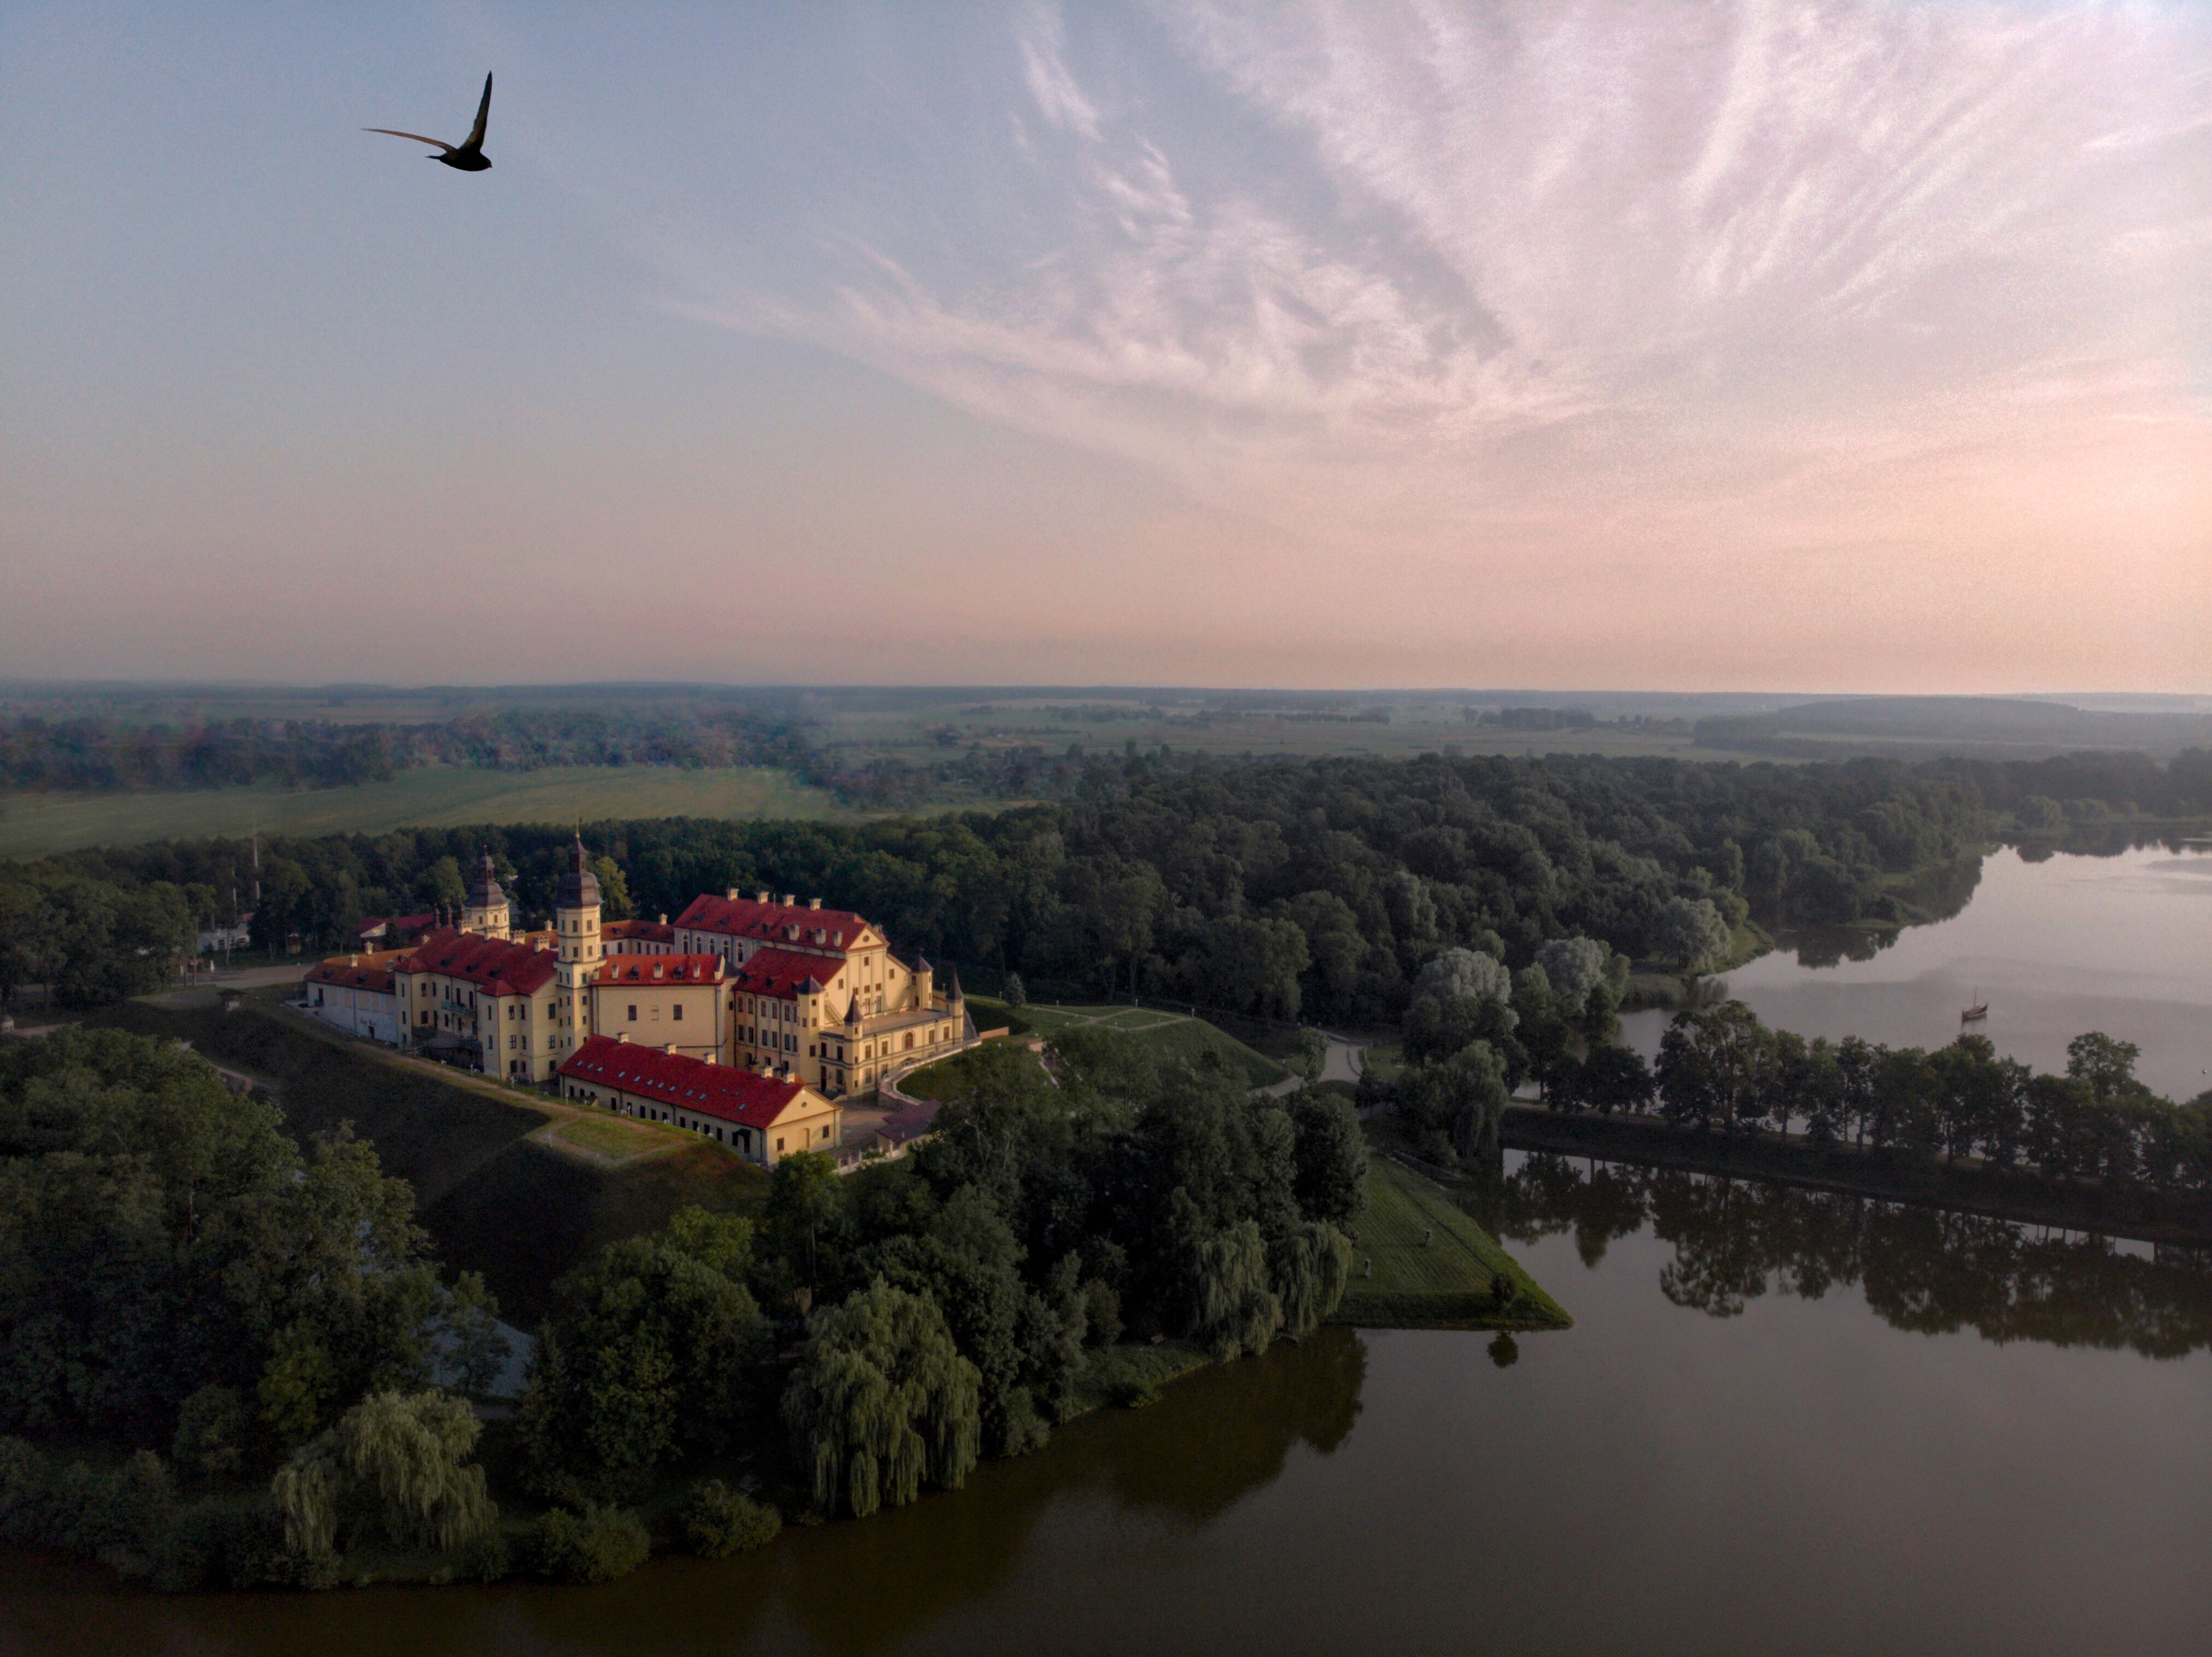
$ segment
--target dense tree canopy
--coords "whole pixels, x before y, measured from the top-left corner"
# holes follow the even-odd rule
[[[258,1424],[285,1443],[304,1442],[368,1390],[426,1374],[430,1355],[422,1327],[441,1304],[406,1185],[381,1175],[372,1148],[343,1136],[319,1142],[304,1158],[266,1102],[232,1093],[210,1066],[182,1049],[120,1033],[71,1029],[0,1049],[0,1429],[87,1429],[167,1444],[185,1401],[205,1386],[221,1386],[252,1403]]]
[[[1978,846],[1983,819],[1973,775],[1881,762],[1791,767],[1557,758],[1170,765],[1155,755],[1091,765],[1074,799],[1004,813],[842,825],[672,820],[586,825],[594,853],[612,856],[640,912],[676,911],[698,892],[756,886],[828,896],[887,925],[900,945],[989,972],[1019,972],[1030,984],[1133,988],[1281,1016],[1393,1016],[1425,964],[1455,944],[1524,966],[1547,941],[1578,935],[1632,956],[1651,954],[1669,901],[1710,902],[1724,918],[1750,907],[1778,920],[1898,917],[1883,875],[1959,857]],[[487,844],[526,915],[548,913],[567,830],[551,827],[410,832],[264,842],[257,936],[344,939],[366,915],[404,911],[449,885],[432,874],[449,856],[464,867]],[[0,957],[40,933],[43,882],[82,878],[134,893],[165,882],[204,909],[251,879],[242,844],[203,841],[8,865],[0,884],[32,895],[0,898]]]

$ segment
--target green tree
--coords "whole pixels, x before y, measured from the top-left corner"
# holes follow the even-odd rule
[[[1653,945],[1659,956],[1678,962],[1686,972],[1703,972],[1726,956],[1733,943],[1730,929],[1711,899],[1676,898],[1668,900],[1653,927]]]
[[[485,1533],[497,1520],[497,1509],[487,1493],[483,1470],[469,1460],[482,1428],[466,1403],[441,1392],[428,1391],[410,1395],[394,1392],[373,1393],[345,1412],[337,1426],[295,1454],[272,1481],[270,1493],[283,1517],[289,1548],[307,1559],[322,1558],[373,1527],[394,1544],[451,1551]]]
[[[634,905],[624,870],[610,856],[598,856],[591,858],[590,865],[600,887],[603,917],[610,920],[632,918]]]
[[[1310,1333],[1339,1305],[1350,1280],[1352,1251],[1349,1240],[1332,1225],[1309,1221],[1280,1239],[1270,1251],[1271,1288],[1280,1308],[1283,1332],[1295,1340]]]
[[[1354,1224],[1364,1209],[1368,1158],[1365,1142],[1356,1110],[1350,1102],[1332,1093],[1311,1089],[1291,1097],[1290,1115],[1295,1135],[1295,1197],[1304,1215],[1342,1228]]]
[[[924,1483],[959,1489],[976,1459],[981,1422],[976,1369],[957,1349],[941,1314],[930,1299],[878,1282],[811,1318],[806,1350],[785,1390],[781,1409],[817,1504],[828,1513],[843,1509],[858,1517],[914,1501]]]
[[[414,889],[417,897],[422,901],[439,908],[458,908],[465,901],[466,886],[457,856],[446,856],[428,865],[415,880]]]
[[[461,1272],[447,1294],[441,1320],[446,1356],[463,1392],[476,1396],[487,1392],[501,1375],[511,1354],[511,1344],[499,1326],[497,1302],[477,1272]]]
[[[825,1254],[839,1234],[844,1194],[832,1158],[824,1153],[797,1152],[780,1158],[773,1172],[763,1222],[781,1256],[790,1264],[800,1283],[812,1290],[825,1279]]]

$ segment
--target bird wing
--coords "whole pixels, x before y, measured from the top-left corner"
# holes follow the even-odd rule
[[[455,148],[443,141],[424,136],[388,129],[362,129],[366,131],[400,137],[430,144],[442,151],[450,152]]]
[[[485,137],[493,80],[492,75],[489,71],[474,125],[460,149],[465,151],[479,151]]]

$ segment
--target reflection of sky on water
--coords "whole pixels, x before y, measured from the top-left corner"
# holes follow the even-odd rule
[[[1893,1045],[1939,1046],[1957,1036],[1960,1010],[1978,996],[1989,1002],[1990,1017],[1977,1027],[2003,1051],[2043,1069],[2063,1069],[2067,1041],[2095,1028],[2141,1046],[2140,1075],[2162,1093],[2185,1100],[2212,1086],[2212,912],[2194,899],[2212,896],[2212,855],[2153,846],[2101,857],[2063,854],[2031,862],[2008,847],[1985,858],[1978,886],[1958,916],[1907,930],[1870,959],[1811,968],[1779,949],[1727,976],[1728,990],[1772,1025],[1833,1039],[1852,1033]],[[1668,1015],[1647,1011],[1623,1019],[1628,1039],[1653,1056]]]

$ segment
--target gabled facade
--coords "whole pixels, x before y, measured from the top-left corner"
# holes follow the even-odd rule
[[[324,961],[308,971],[301,981],[302,1005],[312,1016],[356,1036],[395,1045],[403,1039],[393,965],[404,952],[389,950]]]
[[[393,969],[399,1014],[408,1044],[491,1075],[530,1083],[548,1081],[558,1059],[556,961],[552,953],[532,945],[441,929],[398,959]]]
[[[610,1035],[699,1058],[727,1063],[725,976],[721,956],[710,954],[616,954],[610,951],[589,981],[590,1027],[594,1035]]]
[[[635,1118],[659,1121],[712,1138],[767,1168],[786,1155],[800,1151],[836,1152],[842,1137],[842,1112],[836,1103],[796,1079],[768,1075],[617,1039],[596,1035],[558,1066],[562,1096]]]
[[[600,889],[580,837],[565,855],[550,929],[518,935],[489,856],[480,863],[461,927],[435,926],[409,950],[391,952],[392,1008],[384,1024],[357,1020],[348,1027],[518,1081],[544,1083],[593,1039],[621,1037],[639,1046],[794,1081],[832,1100],[875,1088],[885,1075],[970,1045],[975,1039],[955,975],[940,989],[927,960],[902,961],[882,931],[855,913],[757,894],[697,898],[676,921],[602,923]]]

